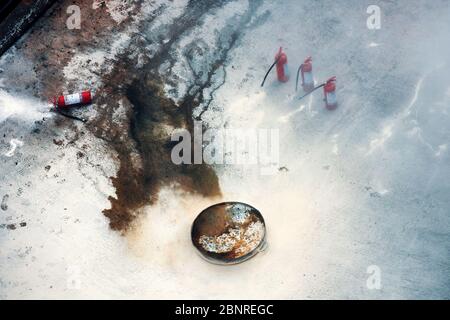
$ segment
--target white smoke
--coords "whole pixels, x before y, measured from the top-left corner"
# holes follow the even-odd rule
[[[22,121],[27,122],[32,122],[41,119],[45,116],[49,116],[50,104],[46,103],[34,98],[21,96],[17,94],[12,94],[0,88],[0,122],[2,122],[9,118],[16,118]]]

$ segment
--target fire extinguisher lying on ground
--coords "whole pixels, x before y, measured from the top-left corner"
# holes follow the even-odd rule
[[[268,75],[275,65],[276,65],[277,77],[278,81],[283,82],[287,82],[289,78],[288,72],[287,59],[287,55],[282,51],[282,47],[280,47],[278,53],[276,54],[274,63],[272,64],[266,73],[262,83],[261,86],[262,88]]]
[[[314,82],[312,70],[312,58],[308,57],[299,67],[297,71],[296,84],[295,90],[297,91],[298,87],[299,76],[301,72],[301,76],[302,82],[302,87],[305,92],[309,92],[313,90],[314,88]]]
[[[86,91],[83,91],[79,93],[65,95],[61,95],[57,97],[53,97],[53,98],[50,102],[53,104],[54,108],[52,111],[54,111],[68,118],[84,122],[88,120],[81,118],[68,114],[62,111],[75,106],[81,106],[90,104],[92,101],[93,93],[89,90]]]
[[[333,110],[337,108],[337,100],[335,90],[336,92],[336,77],[334,76],[330,78],[326,81],[326,82],[319,85],[314,88],[299,98],[299,100],[303,99],[304,98],[313,92],[320,88],[324,87],[324,99],[326,108],[330,110]]]

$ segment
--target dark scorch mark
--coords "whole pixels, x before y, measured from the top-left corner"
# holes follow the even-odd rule
[[[8,193],[7,195],[6,193],[2,198],[1,205],[0,203],[0,208],[4,211],[6,211],[8,208],[8,204],[7,204],[9,197]]]
[[[174,64],[170,51],[185,34],[201,23],[202,16],[210,10],[221,5],[227,1],[190,1],[185,13],[169,27],[169,41],[160,45],[158,52],[140,69],[133,67],[137,64],[130,57],[130,52],[125,52],[117,61],[112,72],[103,81],[106,85],[102,89],[106,94],[100,96],[97,105],[102,105],[104,109],[99,112],[100,116],[89,124],[89,127],[96,136],[104,140],[116,151],[119,162],[119,169],[116,177],[112,177],[112,183],[116,190],[116,197],[110,197],[111,208],[103,211],[110,220],[110,225],[112,229],[124,232],[128,230],[142,207],[156,202],[161,187],[175,184],[190,193],[197,194],[207,197],[215,197],[221,195],[218,179],[213,169],[208,165],[174,165],[170,157],[174,143],[170,139],[170,132],[165,132],[163,128],[186,128],[193,133],[193,123],[192,110],[204,101],[203,90],[212,86],[214,73],[225,64],[230,50],[235,46],[238,39],[254,13],[259,1],[253,1],[248,11],[242,15],[238,24],[234,25],[232,30],[223,37],[212,61],[207,61],[208,73],[204,80],[189,84],[188,93],[179,105],[165,96],[163,89],[165,79],[161,78],[158,71],[161,65],[165,63]],[[113,123],[112,115],[119,99],[126,110],[126,119],[120,124]],[[142,30],[135,40],[141,42],[146,40]],[[210,95],[207,105],[212,101]]]

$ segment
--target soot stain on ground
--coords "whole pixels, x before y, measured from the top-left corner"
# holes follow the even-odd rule
[[[91,127],[98,136],[109,142],[117,153],[120,163],[117,176],[111,178],[116,191],[116,197],[110,197],[111,208],[102,211],[110,220],[110,227],[115,230],[126,232],[131,226],[140,208],[146,205],[155,203],[158,199],[158,192],[161,187],[175,184],[188,192],[208,197],[216,197],[221,195],[218,179],[212,167],[206,164],[190,164],[175,165],[170,158],[172,147],[177,143],[170,140],[171,129],[184,128],[193,134],[194,119],[192,110],[208,98],[203,95],[204,89],[212,86],[213,76],[217,70],[225,65],[229,52],[235,45],[243,28],[248,24],[260,3],[259,1],[252,1],[248,11],[244,14],[236,27],[221,44],[218,54],[209,64],[206,80],[202,84],[197,81],[189,87],[185,96],[179,106],[165,96],[163,86],[166,79],[162,79],[157,69],[164,63],[175,64],[170,54],[171,48],[186,32],[198,24],[201,16],[210,9],[218,6],[218,2],[206,1],[201,3],[191,2],[185,13],[170,29],[170,41],[162,46],[160,51],[151,58],[142,69],[133,68],[136,64],[126,52],[117,62],[113,71],[103,82],[111,84],[105,88],[105,101],[99,101],[98,105],[104,104],[109,110],[98,112],[102,115]],[[111,124],[111,102],[120,100],[127,109],[127,120],[119,126]],[[120,89],[116,86],[121,83]]]
[[[193,133],[192,109],[201,102],[192,96],[186,96],[181,105],[177,106],[171,99],[165,97],[162,87],[162,81],[156,73],[146,69],[139,71],[126,66],[134,65],[124,57],[117,65],[106,83],[113,84],[122,80],[122,89],[112,88],[105,88],[105,94],[99,97],[98,105],[104,105],[104,108],[112,108],[113,102],[121,100],[127,111],[127,120],[118,125],[112,125],[111,110],[107,113],[102,111],[99,117],[88,125],[95,135],[104,140],[117,152],[119,161],[119,169],[116,177],[111,177],[112,183],[116,190],[116,197],[109,197],[111,208],[102,211],[110,220],[110,227],[114,230],[125,232],[129,229],[136,216],[139,209],[146,205],[153,204],[158,200],[158,192],[161,187],[174,184],[188,192],[198,194],[207,197],[215,197],[221,195],[218,179],[213,169],[205,164],[187,164],[177,165],[172,162],[171,157],[172,148],[177,142],[171,142],[171,131],[175,128],[185,128]]]
[[[132,82],[126,90],[125,96],[131,104],[133,109],[130,119],[129,134],[133,141],[139,157],[139,164],[134,163],[129,154],[129,150],[120,143],[114,145],[119,154],[120,166],[117,177],[112,178],[113,184],[116,189],[116,198],[110,197],[111,209],[104,210],[104,214],[110,219],[110,224],[113,229],[124,231],[129,227],[135,216],[136,209],[148,204],[156,203],[159,189],[163,186],[175,183],[187,191],[200,194],[204,196],[220,196],[220,190],[218,180],[212,168],[206,165],[175,165],[171,160],[171,151],[173,143],[170,139],[170,132],[164,132],[164,128],[186,127],[190,129],[185,113],[170,100],[164,97],[158,84],[153,79],[147,79],[143,82],[137,80]]]

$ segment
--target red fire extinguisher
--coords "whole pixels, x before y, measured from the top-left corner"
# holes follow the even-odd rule
[[[324,86],[324,98],[326,106],[327,109],[332,110],[336,108],[337,107],[336,88],[335,81],[336,83],[336,78],[335,76],[327,80]]]
[[[280,82],[287,82],[289,77],[288,72],[287,59],[287,55],[283,52],[282,51],[282,47],[280,47],[279,52],[276,54],[275,59],[276,63],[277,77]]]
[[[312,71],[312,58],[308,57],[299,67],[297,71],[297,73],[295,89],[297,92],[300,73],[301,71],[302,85],[303,89],[306,93],[310,92],[315,88],[314,85],[314,81]]]
[[[65,95],[61,95],[58,97],[54,97],[52,102],[55,107],[58,108],[66,108],[70,106],[77,105],[83,105],[90,104],[92,101],[92,97],[93,95],[90,90],[86,90],[88,91],[83,91],[80,93],[71,94]]]
[[[301,69],[302,83],[303,91],[308,92],[314,89],[314,82],[312,70],[312,59],[313,58],[309,57],[303,62]]]

